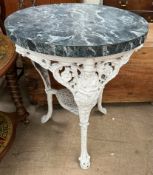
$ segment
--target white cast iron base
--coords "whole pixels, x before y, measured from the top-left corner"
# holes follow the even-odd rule
[[[59,101],[62,106],[72,112],[79,115],[81,131],[81,154],[79,159],[81,168],[86,169],[90,167],[90,157],[87,150],[87,130],[89,123],[89,119],[90,113],[93,107],[98,103],[98,108],[102,113],[106,113],[106,109],[102,107],[101,102],[102,104],[102,98],[103,90],[106,84],[117,75],[121,67],[128,62],[129,58],[136,49],[126,52],[110,56],[90,58],[75,58],[61,57],[46,55],[34,52],[24,49],[21,47],[16,45],[16,51],[23,56],[25,56],[31,59],[35,67],[41,76],[43,80],[45,87],[47,95],[48,105],[48,113],[42,117],[42,123],[46,122],[51,118],[52,112],[52,95],[55,94]],[[48,73],[48,70],[51,71],[54,77],[58,82],[66,87],[70,91],[62,90],[59,91],[51,89],[51,85]]]

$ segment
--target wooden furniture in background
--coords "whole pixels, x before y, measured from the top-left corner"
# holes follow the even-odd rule
[[[12,13],[20,8],[19,2],[21,1],[19,0],[5,0],[6,8],[6,14],[8,15]],[[35,5],[36,5],[50,4],[51,2],[51,4],[56,3],[78,3],[82,1],[78,0],[36,0],[35,3],[36,1]],[[29,7],[31,6],[33,1],[29,0],[24,0],[24,4],[22,8]]]
[[[5,35],[5,29],[3,23],[5,19],[6,13],[5,9],[6,11],[5,4],[4,0],[1,0],[0,3],[0,28]]]
[[[11,95],[11,96],[16,107],[16,111],[19,118],[18,120],[25,120],[26,122],[26,118],[28,115],[28,113],[25,108],[23,104],[19,89],[17,81],[16,72],[14,69],[15,62],[16,60],[16,56],[15,47],[10,39],[9,39],[4,35],[1,32],[0,35],[0,77],[2,77],[5,73],[6,75],[7,84]]]
[[[7,152],[11,146],[15,137],[16,131],[16,122],[15,117],[16,119],[16,114],[14,113],[10,113],[10,114],[2,112],[0,112],[0,160],[2,159]]]
[[[16,55],[15,51],[15,47],[11,40],[7,37],[1,33],[0,34],[0,77],[4,75],[15,61],[15,57]]]
[[[103,0],[104,5],[108,5],[113,6],[124,9],[130,10],[134,12],[139,14],[144,17],[150,22],[153,22],[153,0]],[[37,6],[38,5],[53,3],[79,3],[83,1],[81,0],[24,0],[24,7],[27,7],[31,6],[31,2],[36,2]],[[20,8],[19,2],[22,0],[5,0],[6,7],[6,11],[7,15],[15,11]]]
[[[153,0],[103,0],[104,5],[108,5],[113,6],[124,9],[129,10],[142,16],[149,22],[153,22]]]
[[[0,159],[3,157],[8,150],[11,145],[14,138],[15,132],[16,124],[14,119],[15,115],[3,113],[4,112],[0,112]],[[5,36],[4,35],[0,33],[0,77],[4,75],[9,69],[15,61],[15,48],[11,41]]]
[[[17,85],[17,81],[15,72],[13,68],[16,60],[16,56],[15,47],[11,40],[7,37],[1,33],[0,34],[0,77],[1,77],[5,74],[7,78],[7,83],[11,93],[12,98],[16,107],[16,113],[8,113],[0,112],[0,159],[3,157],[10,147],[14,138],[16,129],[17,123],[22,120],[26,121],[26,118],[28,114],[26,110],[23,105],[18,86]]]
[[[16,107],[16,111],[19,117],[26,122],[28,122],[27,117],[29,115],[24,106],[22,100],[20,93],[20,92],[17,81],[17,77],[16,62],[16,56],[15,47],[12,42],[11,40],[10,40],[0,32],[0,58],[1,56],[0,63],[0,76],[4,75],[6,73],[7,86],[8,86],[11,96]],[[5,5],[6,5],[4,0],[1,0],[0,3],[0,28],[4,34],[6,34],[4,25],[4,21],[6,14],[6,10]]]

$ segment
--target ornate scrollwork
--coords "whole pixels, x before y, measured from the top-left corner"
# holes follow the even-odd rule
[[[90,60],[86,65],[86,63],[82,64],[74,63],[63,63],[59,62],[51,64],[50,65],[49,69],[53,74],[56,80],[66,87],[70,90],[71,90],[73,94],[77,93],[78,90],[85,94],[95,91],[99,91],[101,88],[105,86],[107,82],[114,78],[119,71],[121,66],[126,63],[128,59],[126,60],[122,57],[117,57],[117,58],[110,60],[100,61],[98,62],[94,62]]]
[[[66,64],[60,63],[53,63],[49,68],[49,69],[53,74],[55,79],[60,83],[66,87],[74,93],[76,91],[77,87],[77,83],[79,79],[80,73],[81,75],[82,68],[80,68],[77,64],[73,63],[75,64],[68,64],[64,63]]]

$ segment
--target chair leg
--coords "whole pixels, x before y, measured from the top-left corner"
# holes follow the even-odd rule
[[[6,79],[9,90],[10,93],[13,101],[16,107],[16,111],[19,118],[18,117],[18,121],[24,121],[25,124],[29,123],[29,119],[28,121],[27,117],[29,114],[26,110],[23,104],[22,99],[18,85],[17,80],[16,64],[14,64],[9,70],[6,75]]]

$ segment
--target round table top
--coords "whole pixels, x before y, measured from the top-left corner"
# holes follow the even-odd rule
[[[46,54],[65,57],[92,57],[105,56],[115,54],[133,49],[144,43],[148,30],[148,24],[145,19],[131,12],[111,7],[99,5],[87,4],[56,4],[54,5],[45,5],[34,7],[29,8],[15,12],[6,19],[5,24],[6,29],[7,33],[14,42],[18,45],[24,48],[41,53]]]
[[[8,70],[15,60],[15,47],[11,40],[0,32],[0,77],[5,74],[7,70]]]

